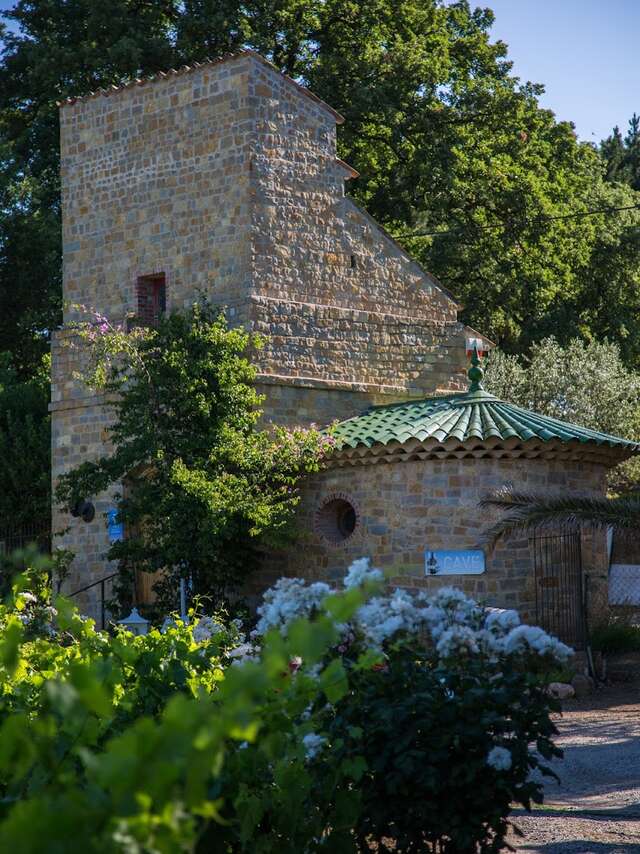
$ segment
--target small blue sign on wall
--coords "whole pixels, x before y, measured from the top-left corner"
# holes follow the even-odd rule
[[[425,550],[425,575],[470,575],[481,574],[485,572],[485,558],[483,550]]]
[[[112,508],[107,511],[107,525],[109,542],[113,543],[124,540],[124,523],[117,521],[118,511]]]

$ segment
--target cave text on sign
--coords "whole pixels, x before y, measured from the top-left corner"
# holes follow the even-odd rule
[[[453,575],[482,574],[485,570],[485,558],[483,550],[427,550],[425,552],[425,575]]]

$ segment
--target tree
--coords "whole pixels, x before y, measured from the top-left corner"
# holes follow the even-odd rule
[[[606,180],[613,182],[621,182],[627,184],[635,190],[640,190],[640,117],[635,112],[628,123],[628,130],[624,140],[618,126],[614,127],[612,134],[600,143],[599,151],[606,164]]]
[[[117,0],[107,5],[85,0],[19,0],[8,16],[15,29],[4,33],[4,52],[0,72],[0,141],[2,145],[5,205],[0,225],[7,263],[0,266],[0,294],[3,300],[16,285],[20,299],[0,336],[0,348],[12,349],[2,337],[19,328],[28,336],[59,321],[59,218],[57,99],[210,56],[215,57],[242,46],[252,46],[345,114],[347,121],[339,130],[339,153],[362,173],[351,188],[356,198],[465,303],[463,319],[487,333],[509,351],[527,351],[532,343],[551,333],[563,342],[572,337],[607,334],[625,345],[624,357],[631,365],[640,362],[640,341],[597,295],[598,287],[611,281],[625,311],[638,310],[638,212],[630,211],[621,230],[609,197],[603,200],[602,161],[592,147],[578,143],[570,123],[557,123],[551,111],[539,109],[540,87],[514,78],[504,42],[491,42],[492,11],[439,0],[262,0],[213,2],[168,0]],[[47,263],[31,258],[28,247],[35,241]],[[599,216],[586,215],[596,204],[606,209]]]
[[[41,365],[39,372],[29,379],[21,380],[11,366],[11,360],[8,354],[0,354],[0,485],[0,529],[17,530],[42,526],[46,530],[50,523],[51,492],[50,487],[50,429],[48,412],[49,392],[49,374],[48,357]]]
[[[77,328],[82,345],[92,347],[90,382],[114,399],[115,421],[110,435],[114,450],[96,461],[87,461],[60,478],[56,497],[70,509],[78,499],[114,488],[118,518],[126,526],[127,538],[112,545],[108,558],[120,560],[125,579],[135,570],[165,571],[157,588],[163,605],[175,608],[175,592],[179,578],[189,579],[195,593],[213,594],[222,602],[256,568],[265,545],[278,545],[291,540],[293,511],[299,500],[297,485],[301,474],[317,470],[333,440],[312,430],[257,430],[260,399],[251,384],[256,374],[247,357],[258,341],[241,330],[229,330],[222,314],[203,299],[185,314],[174,313],[162,319],[156,329],[137,328],[130,332],[112,326],[100,314]]]
[[[595,430],[628,438],[640,438],[640,387],[637,376],[626,368],[621,358],[619,347],[614,343],[593,341],[586,344],[578,339],[571,340],[564,348],[553,338],[547,338],[534,347],[530,356],[526,358],[518,357],[495,350],[489,356],[484,383],[486,389],[498,397],[539,413],[577,424]]]
[[[640,387],[637,376],[624,366],[618,346],[607,341],[584,343],[576,338],[563,348],[553,337],[542,341],[527,360],[496,351],[491,354],[485,376],[485,387],[497,396],[537,412],[596,430],[632,439],[640,438]],[[544,525],[583,524],[598,528],[640,529],[640,499],[636,493],[603,498],[519,493],[506,489],[484,499],[481,505],[502,510],[505,514],[484,534],[490,544],[509,534],[531,530]],[[610,476],[611,485],[626,492],[637,487],[639,469],[637,460],[630,460],[615,468]]]
[[[362,173],[351,189],[368,210],[394,232],[416,257],[461,299],[465,307],[461,318],[484,331],[510,352],[525,351],[544,335],[555,334],[561,341],[591,331],[580,312],[582,291],[591,282],[592,250],[614,214],[588,215],[601,182],[602,166],[594,149],[578,143],[570,123],[556,123],[552,112],[540,109],[537,98],[543,87],[521,83],[511,75],[505,44],[489,42],[493,15],[489,10],[470,12],[468,4],[395,3],[392,15],[385,17],[382,3],[369,3],[361,14],[345,15],[343,4],[334,3],[332,9],[341,8],[340,27],[332,27],[320,41],[318,61],[306,74],[313,88],[337,106],[348,118],[341,131],[342,156]],[[363,51],[352,50],[352,44],[367,44]]]
[[[615,181],[619,180],[619,176],[623,170],[625,155],[625,148],[620,128],[616,125],[613,129],[612,134],[606,139],[601,141],[599,148],[600,153],[605,163],[605,179],[608,181]]]

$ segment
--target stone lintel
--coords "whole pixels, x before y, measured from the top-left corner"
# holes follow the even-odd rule
[[[258,373],[256,377],[256,383],[261,384],[302,387],[303,388],[326,389],[354,392],[361,392],[369,394],[394,395],[400,395],[413,398],[421,398],[425,396],[424,390],[412,387],[334,380],[300,376],[293,376],[264,373]]]

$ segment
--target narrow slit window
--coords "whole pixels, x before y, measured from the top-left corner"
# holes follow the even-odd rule
[[[159,274],[140,276],[137,280],[137,318],[140,323],[146,326],[156,326],[166,310],[166,278],[164,272]]]
[[[355,254],[351,254],[350,257],[350,268],[353,270],[357,269],[358,265],[357,261],[357,257]]]

